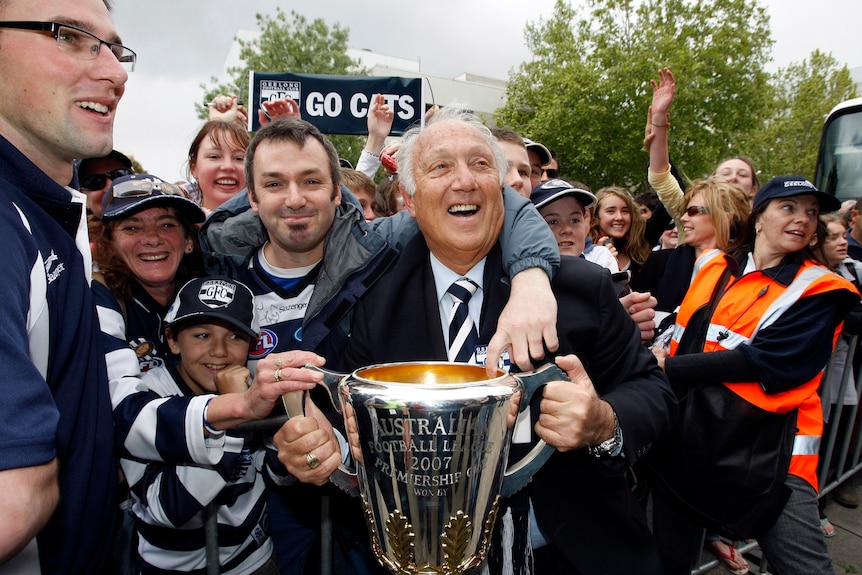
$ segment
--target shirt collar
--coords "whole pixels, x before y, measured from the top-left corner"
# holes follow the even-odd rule
[[[481,291],[483,284],[484,269],[486,258],[483,258],[465,274],[457,274],[446,266],[432,253],[430,253],[430,261],[435,283],[438,302],[442,301],[452,283],[462,277],[466,277],[474,282]]]

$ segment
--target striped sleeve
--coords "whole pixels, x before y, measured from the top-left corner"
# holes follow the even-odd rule
[[[202,423],[204,406],[209,396],[183,397],[163,397],[153,391],[143,382],[137,356],[126,340],[125,320],[117,299],[105,285],[94,281],[91,286],[97,308],[106,355],[109,385],[114,417],[115,445],[122,446],[121,455],[152,461],[196,463],[208,466],[221,459],[223,447],[219,442],[206,442]]]

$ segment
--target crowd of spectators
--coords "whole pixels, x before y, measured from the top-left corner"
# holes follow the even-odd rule
[[[817,499],[823,425],[854,426],[838,406],[859,401],[852,389],[839,401],[840,380],[821,377],[831,356],[845,362],[860,325],[859,275],[862,271],[862,198],[842,217],[837,200],[798,175],[778,177],[761,186],[752,160],[740,154],[720,161],[712,174],[688,182],[670,162],[669,137],[676,79],[667,67],[653,81],[645,135],[651,190],[636,197],[618,182],[582,182],[551,147],[504,127],[489,129],[458,103],[428,110],[422,122],[399,137],[391,134],[394,114],[380,93],[370,99],[365,146],[359,158],[343,158],[292,100],[276,100],[257,111],[262,128],[249,135],[247,111],[234,95],[218,96],[189,148],[187,181],[173,182],[134,170],[132,159],[114,149],[111,124],[137,56],[121,43],[105,0],[0,2],[0,190],[0,231],[9,264],[0,285],[6,336],[0,350],[3,426],[0,442],[0,564],[35,573],[238,573],[302,575],[318,571],[322,514],[327,517],[336,569],[349,573],[383,573],[361,503],[331,484],[333,472],[361,458],[340,414],[318,396],[321,374],[305,365],[350,370],[376,362],[461,361],[517,372],[555,361],[569,378],[549,383],[516,424],[533,428],[513,441],[513,452],[542,440],[556,450],[527,488],[503,502],[483,571],[495,574],[690,573],[704,544],[734,574],[750,569],[735,542],[755,538],[777,574],[833,572],[825,539],[836,534]],[[283,394],[310,391],[302,416],[281,419]],[[844,506],[859,505],[851,481],[834,494]],[[473,286],[465,300],[449,294],[453,284]]]

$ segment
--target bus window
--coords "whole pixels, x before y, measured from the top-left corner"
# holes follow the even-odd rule
[[[834,195],[841,200],[856,199],[862,195],[862,98],[841,103],[832,110],[826,120],[821,139],[815,175],[815,185],[821,190]]]

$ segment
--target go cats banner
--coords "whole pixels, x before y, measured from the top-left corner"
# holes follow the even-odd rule
[[[382,93],[394,115],[391,134],[400,135],[412,125],[421,121],[424,111],[424,104],[422,100],[422,78],[347,76],[281,73],[264,73],[251,71],[249,81],[249,129],[253,131],[259,128],[258,112],[263,102],[289,97],[298,104],[302,119],[308,121],[327,134],[367,135],[366,118],[373,94]]]

